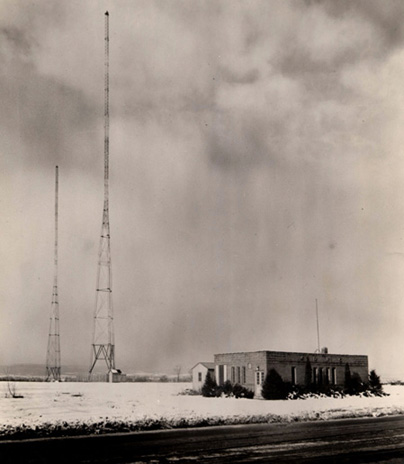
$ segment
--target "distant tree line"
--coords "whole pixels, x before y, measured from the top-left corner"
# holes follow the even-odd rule
[[[29,376],[9,375],[5,375],[0,377],[0,382],[45,382],[47,377],[43,376]]]
[[[178,375],[170,376],[163,374],[161,375],[128,375],[121,378],[120,382],[191,382],[192,378],[191,375],[182,374],[180,377]],[[106,374],[92,375],[91,377],[87,374],[80,374],[76,375],[70,375],[62,376],[62,382],[105,382],[109,379]],[[9,375],[0,376],[0,382],[46,382],[47,380],[46,376],[31,376]]]

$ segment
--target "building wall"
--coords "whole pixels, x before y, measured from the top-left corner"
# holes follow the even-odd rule
[[[313,376],[316,372],[316,383],[326,383],[326,377],[330,384],[343,385],[345,378],[345,364],[349,365],[351,373],[357,372],[363,381],[367,381],[368,375],[368,356],[354,355],[344,355],[324,353],[301,353],[266,351],[246,352],[218,354],[214,357],[216,368],[216,379],[219,384],[229,379],[232,383],[238,383],[252,390],[256,390],[257,380],[256,376],[258,371],[263,372],[263,378],[273,367],[279,373],[284,381],[304,385],[307,358],[310,360]],[[221,370],[227,374],[221,379],[219,375],[219,366],[224,366]]]
[[[347,363],[350,368],[351,374],[358,373],[363,381],[367,381],[368,377],[368,360],[367,356],[353,355],[344,355],[324,353],[299,353],[267,352],[267,369],[275,368],[285,382],[292,382],[292,367],[295,367],[296,377],[296,383],[302,385],[305,381],[305,372],[307,359],[309,359],[312,369],[313,374],[312,381],[314,381],[314,373],[317,369],[317,379],[316,383],[319,383],[320,372],[322,372],[323,384],[329,372],[329,383],[340,385],[344,385],[345,375],[345,367]],[[335,371],[335,378],[333,375],[333,368]]]
[[[205,381],[208,370],[208,368],[202,364],[198,363],[192,370],[192,376],[193,390],[198,391],[200,391]],[[214,377],[214,372],[215,371],[211,370],[211,375],[213,379]]]
[[[126,382],[126,374],[120,373],[113,373],[111,372],[107,374],[107,376],[108,382],[117,383]]]
[[[239,383],[247,388],[254,391],[255,385],[255,376],[257,370],[263,370],[265,373],[266,367],[266,352],[261,351],[259,352],[246,352],[222,354],[216,354],[214,357],[216,368],[216,380],[218,384],[222,383],[219,375],[218,374],[218,366],[225,366],[224,370],[226,375],[223,381],[229,380],[233,383]],[[241,382],[238,381],[238,368],[240,368]],[[235,375],[235,381],[233,381],[233,371]],[[245,382],[244,379],[244,371],[245,373]]]

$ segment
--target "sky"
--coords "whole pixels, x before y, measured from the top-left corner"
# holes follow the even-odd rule
[[[58,280],[62,364],[90,365],[98,253],[103,208],[104,122],[104,12],[109,10],[110,38],[110,213],[116,365],[126,372],[151,371],[171,373],[178,364],[185,371],[200,361],[212,361],[214,353],[263,350],[311,352],[317,348],[316,299],[318,303],[320,343],[332,353],[368,354],[370,366],[385,378],[404,378],[404,55],[403,1],[171,0],[79,0],[0,0],[0,178],[1,243],[0,248],[0,364],[45,363],[53,282],[55,166],[59,166],[59,253]]]

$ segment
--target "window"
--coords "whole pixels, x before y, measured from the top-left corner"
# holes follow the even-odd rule
[[[257,371],[256,374],[256,384],[258,385],[262,385],[264,381],[264,372],[262,371]]]
[[[201,382],[202,380],[202,373],[200,372],[198,372],[198,381]]]
[[[235,368],[233,365],[231,368],[231,382],[234,383],[235,383]]]
[[[246,381],[246,368],[244,365],[242,368],[242,381],[245,385]]]
[[[323,368],[319,368],[318,371],[318,384],[321,385],[323,384]]]
[[[332,382],[335,386],[337,383],[336,372],[336,368],[332,368]]]
[[[218,368],[218,375],[219,385],[223,385],[224,381],[224,365],[219,365]]]
[[[297,376],[296,367],[292,367],[291,370],[291,379],[292,385],[296,385],[297,383]]]
[[[241,369],[238,365],[237,370],[237,383],[239,383],[240,385],[241,381]]]

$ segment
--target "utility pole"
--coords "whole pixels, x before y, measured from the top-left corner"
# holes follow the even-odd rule
[[[96,291],[96,302],[94,314],[93,338],[91,354],[91,363],[89,373],[91,374],[98,361],[105,361],[108,374],[115,369],[115,349],[113,319],[111,262],[109,211],[109,14],[107,10],[105,14],[105,40],[104,111],[104,201],[100,242],[99,246],[97,280]]]
[[[54,254],[54,279],[52,297],[51,311],[49,332],[46,365],[47,380],[49,381],[53,380],[60,381],[61,377],[61,367],[60,344],[59,321],[58,285],[58,166],[56,166],[55,179],[55,231]]]

